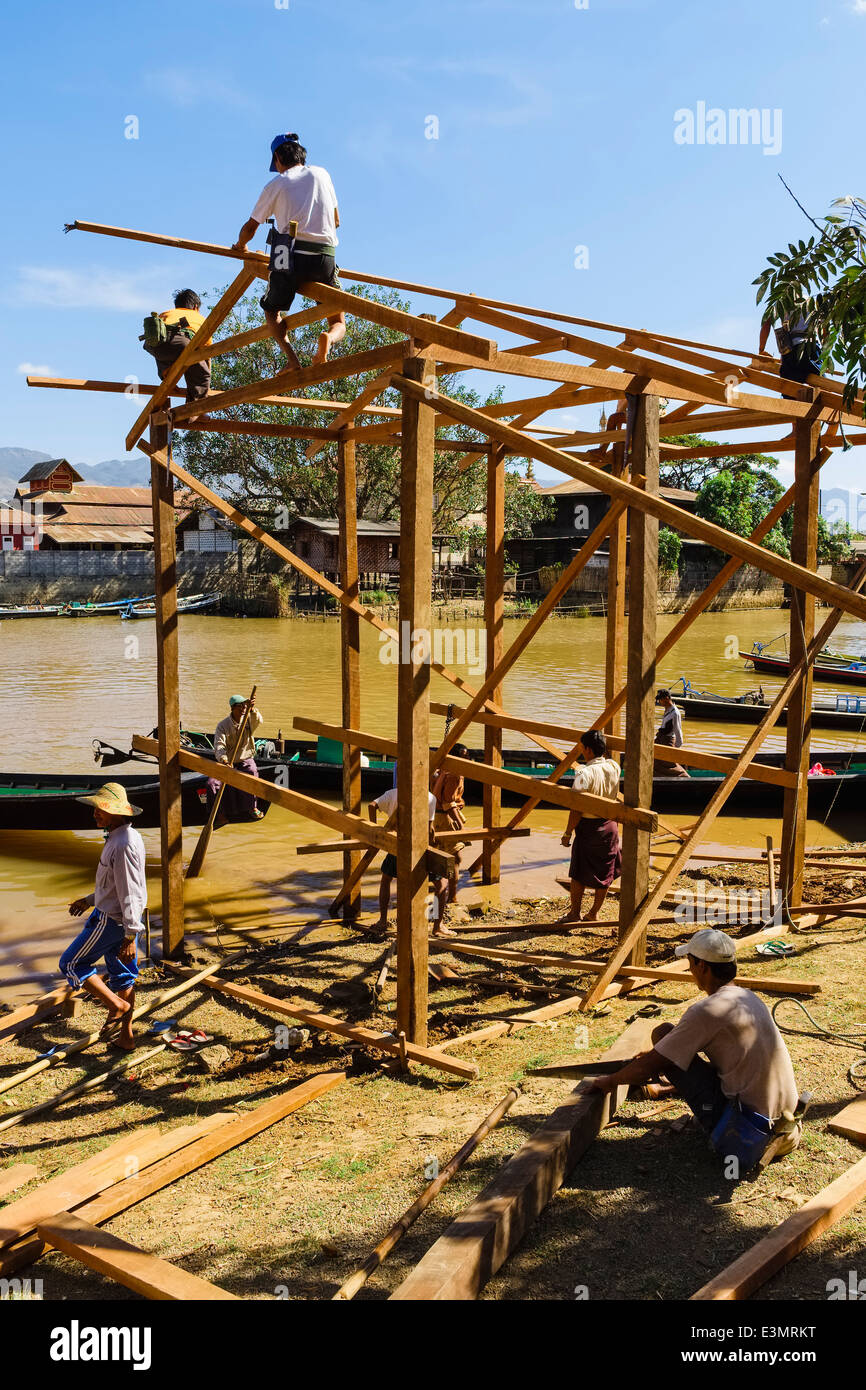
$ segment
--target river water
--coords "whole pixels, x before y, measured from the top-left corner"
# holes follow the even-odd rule
[[[0,624],[3,658],[0,680],[7,717],[3,747],[3,771],[93,772],[91,740],[97,737],[127,748],[132,732],[148,733],[156,723],[155,630],[151,623],[94,618],[9,621]],[[263,735],[292,737],[296,714],[340,724],[339,623],[333,619],[241,619],[192,614],[180,618],[181,717],[184,727],[211,729],[226,712],[228,697],[257,685]],[[274,806],[260,825],[226,826],[213,839],[203,876],[187,885],[187,925],[199,929],[281,926],[310,919],[310,902],[321,903],[322,886],[336,881],[337,859],[297,858],[295,846],[333,835]],[[3,999],[35,991],[75,928],[65,905],[91,888],[102,835],[94,832],[2,832],[0,839],[0,986]],[[543,626],[504,683],[504,705],[510,714],[588,727],[603,706],[604,619],[552,619]],[[732,695],[762,685],[766,693],[778,689],[779,679],[746,671],[736,652],[786,632],[789,614],[771,609],[707,614],[700,617],[659,671],[660,685],[686,675],[695,687]],[[375,631],[362,624],[362,728],[387,736],[396,733],[396,671]],[[452,625],[443,640],[444,659],[472,684],[480,684],[484,632]],[[766,833],[780,834],[778,822],[734,816],[721,818],[712,834],[714,843],[763,846]],[[686,742],[710,749],[741,750],[749,731],[745,726],[698,724],[687,730]],[[858,817],[855,823],[810,824],[808,842],[832,844],[843,838],[863,838]],[[866,627],[844,619],[834,634],[833,649],[866,654]],[[159,903],[159,832],[145,830],[152,905]],[[541,806],[531,822],[539,830],[560,833],[566,813]],[[819,730],[812,743],[815,750],[859,744],[853,735]],[[461,696],[434,672],[432,697],[441,703]],[[516,637],[522,623],[516,620],[505,623],[506,646]],[[677,621],[675,614],[659,616],[659,637]],[[507,746],[532,746],[527,739],[506,733]],[[783,747],[783,731],[767,740],[767,749]],[[441,716],[432,718],[434,740],[445,730]],[[187,856],[194,845],[194,827],[184,836]],[[666,816],[666,820],[686,824],[695,817]],[[815,692],[824,699],[833,687],[820,684]],[[480,808],[470,808],[470,821],[479,822]]]

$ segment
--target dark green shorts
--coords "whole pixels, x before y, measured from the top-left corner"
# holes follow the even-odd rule
[[[335,257],[331,254],[318,255],[295,252],[292,270],[272,270],[269,275],[267,291],[259,302],[264,311],[278,312],[289,310],[300,285],[309,282],[315,282],[336,288],[341,288],[337,273]]]

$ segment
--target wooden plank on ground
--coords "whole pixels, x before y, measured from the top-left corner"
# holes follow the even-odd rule
[[[585,1082],[528,1140],[477,1198],[455,1219],[390,1298],[399,1301],[473,1300],[512,1252],[607,1121],[616,1106],[612,1097],[585,1089]],[[647,1047],[652,1027],[651,1020],[641,1019],[630,1025],[604,1055],[604,1060],[626,1060]]]
[[[38,1174],[38,1167],[34,1164],[23,1162],[14,1164],[7,1168],[0,1170],[0,1198],[22,1186]]]
[[[73,1213],[61,1211],[39,1223],[36,1231],[39,1238],[76,1261],[151,1300],[174,1301],[236,1300],[236,1296],[145,1251],[89,1223]]]
[[[24,1032],[28,1028],[49,1017],[74,993],[66,983],[8,1014],[0,1016],[0,1042]]]
[[[695,1301],[740,1300],[747,1298],[830,1226],[839,1221],[866,1196],[866,1156],[818,1193],[766,1236],[690,1297]]]
[[[861,1145],[866,1145],[866,1096],[862,1096],[850,1103],[828,1122],[828,1128],[833,1132],[844,1136]]]
[[[393,1033],[383,1033],[358,1025],[350,1025],[335,1018],[293,1005],[252,988],[211,977],[207,982],[207,987],[267,1012],[298,1019],[307,1027],[349,1038],[374,1049],[398,1056],[402,1051],[401,1045]],[[475,1079],[480,1072],[475,1064],[459,1062],[442,1054],[436,1049],[426,1048],[407,1042],[405,1046],[406,1055],[411,1061],[436,1068],[467,1079]]]
[[[89,1200],[59,1200],[40,1213],[38,1219],[52,1215],[56,1210],[73,1206],[80,1217],[97,1225],[114,1217],[150,1195],[239,1145],[331,1089],[347,1077],[343,1070],[316,1075],[242,1114],[220,1114],[199,1122],[193,1129],[198,1137],[157,1161],[137,1165],[132,1174],[114,1182]],[[0,1251],[0,1275],[9,1274],[39,1258],[47,1244],[34,1234],[16,1241],[7,1251]],[[5,1219],[11,1207],[0,1210],[0,1220]],[[171,1135],[176,1139],[184,1132],[176,1129]]]

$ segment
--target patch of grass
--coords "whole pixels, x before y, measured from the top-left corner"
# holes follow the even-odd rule
[[[335,1178],[341,1180],[352,1179],[370,1171],[373,1165],[361,1158],[347,1159],[340,1155],[332,1155],[321,1163],[322,1171]]]

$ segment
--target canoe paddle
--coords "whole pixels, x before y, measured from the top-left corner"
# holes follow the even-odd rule
[[[186,872],[187,879],[199,876],[210,841],[226,784],[222,782],[217,792],[206,823],[203,828]],[[257,688],[254,684],[239,726],[235,748],[228,766],[233,768],[243,743],[251,711],[255,698]]]

